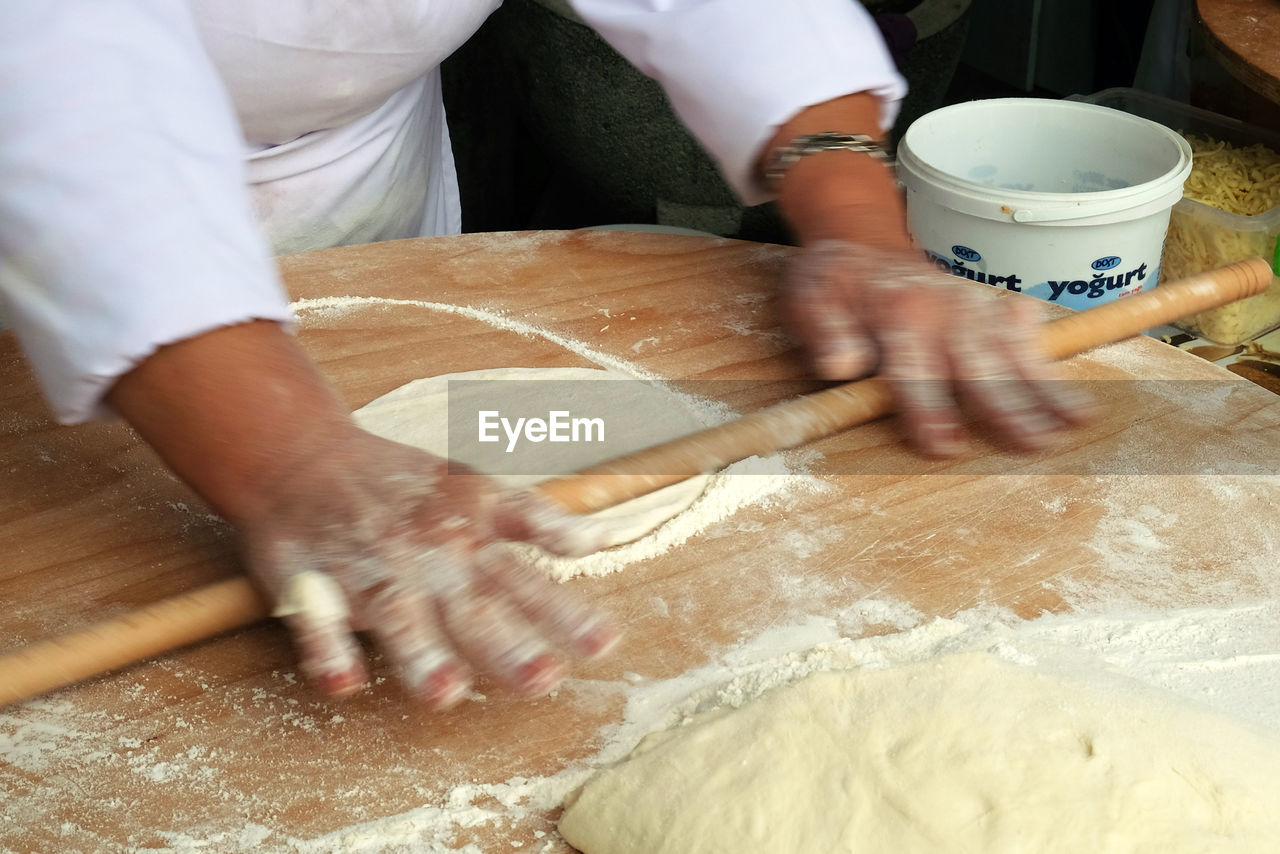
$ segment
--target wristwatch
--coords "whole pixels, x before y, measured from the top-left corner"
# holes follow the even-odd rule
[[[776,193],[780,181],[790,167],[802,158],[822,151],[843,150],[870,155],[889,166],[893,166],[893,159],[884,147],[865,134],[850,134],[835,132],[824,132],[796,137],[790,144],[777,148],[771,155],[763,176],[766,189]]]

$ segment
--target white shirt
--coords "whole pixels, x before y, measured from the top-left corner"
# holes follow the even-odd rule
[[[388,0],[374,5],[337,0],[56,0],[8,0],[0,40],[0,296],[54,411],[63,421],[80,421],[100,411],[100,398],[116,379],[164,344],[253,318],[290,319],[271,253],[387,239],[455,233],[461,228],[458,192],[440,92],[439,63],[468,38],[500,0]],[[866,12],[850,0],[576,0],[574,9],[627,58],[662,84],[680,117],[709,151],[744,202],[765,200],[752,179],[752,165],[774,129],[805,106],[858,90],[882,97],[888,124],[905,89]]]

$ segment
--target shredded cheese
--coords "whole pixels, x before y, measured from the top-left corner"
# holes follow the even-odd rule
[[[1242,147],[1207,137],[1184,134],[1193,151],[1193,168],[1184,186],[1184,197],[1238,216],[1258,216],[1280,205],[1280,155],[1261,143]],[[1280,221],[1271,228],[1230,228],[1187,211],[1176,209],[1172,212],[1162,260],[1162,280],[1178,279],[1253,256],[1273,258]],[[1280,322],[1280,290],[1274,279],[1270,291],[1248,300],[1201,313],[1180,323],[1205,337],[1226,344],[1237,344]]]
[[[1280,204],[1280,156],[1261,143],[1240,147],[1210,138],[1185,135],[1193,153],[1193,169],[1184,187],[1184,196],[1234,214],[1253,215],[1263,213]]]

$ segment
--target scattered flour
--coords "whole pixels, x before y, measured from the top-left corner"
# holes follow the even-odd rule
[[[437,780],[444,790],[422,788],[419,808],[354,824],[315,839],[292,838],[255,820],[236,826],[150,831],[134,850],[189,852],[481,852],[477,844],[458,845],[470,828],[512,829],[511,847],[547,854],[566,850],[553,835],[537,831],[532,846],[515,840],[517,823],[552,809],[597,770],[623,759],[648,732],[682,724],[699,711],[740,705],[770,689],[819,671],[860,667],[895,667],[962,650],[986,650],[1014,662],[1079,674],[1108,674],[1145,683],[1280,734],[1280,565],[1280,533],[1251,522],[1243,539],[1233,530],[1186,532],[1176,507],[1199,501],[1273,504],[1280,491],[1280,477],[1172,477],[1141,480],[1099,477],[1100,494],[1085,501],[1102,510],[1087,549],[1097,558],[1098,576],[1086,582],[1050,581],[1073,611],[1026,620],[988,604],[932,621],[904,602],[873,594],[833,613],[805,615],[740,640],[705,664],[664,680],[629,672],[614,682],[569,679],[559,691],[565,703],[620,699],[622,718],[598,732],[596,753],[546,777],[514,777],[501,783]],[[98,767],[126,767],[144,788],[127,792],[85,791],[100,804],[123,810],[147,796],[145,786],[180,786],[193,797],[237,804],[261,817],[266,801],[222,785],[228,756],[203,746],[174,745],[146,732],[154,719],[83,711],[71,700],[49,698],[0,711],[0,780],[39,780]],[[785,459],[747,460],[710,487],[697,507],[652,534],[571,571],[548,558],[542,566],[555,577],[608,572],[664,553],[749,505],[782,500],[789,490],[819,491],[825,482],[803,473],[811,460],[794,453]],[[427,302],[345,297],[295,303],[300,314],[338,312],[365,305],[412,305],[474,318],[511,331],[552,341],[601,366],[656,383],[660,378],[636,366],[520,320],[480,309]],[[349,718],[321,705],[307,709],[271,690],[224,684],[211,689],[235,713],[248,709],[247,721],[270,715],[277,725],[323,740],[340,738]],[[30,790],[9,799],[0,815],[0,851],[24,825],[50,827],[81,849],[95,833]],[[795,553],[797,561],[822,551],[831,532],[791,530],[779,547]],[[1190,535],[1200,538],[1195,554],[1216,554],[1224,573],[1195,573],[1180,564],[1180,542]],[[118,691],[153,716],[166,698],[139,682]],[[1042,508],[1051,518],[1081,511],[1071,498],[1045,500]],[[1137,483],[1176,493],[1160,505],[1142,498]],[[333,798],[364,805],[369,793],[354,788]],[[1098,352],[1109,364],[1131,358],[1123,347]],[[691,398],[721,420],[733,416],[729,409]],[[291,672],[271,674],[281,693],[295,681]],[[1168,602],[1189,600],[1205,603],[1196,609],[1170,609]],[[654,596],[654,613],[667,614],[669,603]],[[760,532],[760,522],[742,522],[742,532]],[[1219,589],[1218,576],[1241,579]]]
[[[1027,622],[998,609],[979,607],[948,618],[929,619],[907,604],[889,599],[864,599],[835,613],[807,616],[742,639],[706,665],[663,680],[632,673],[612,683],[570,678],[561,689],[568,703],[612,694],[624,700],[622,719],[600,730],[598,751],[548,777],[514,777],[498,784],[464,780],[423,796],[423,805],[396,815],[353,824],[317,838],[293,838],[252,821],[233,829],[162,831],[165,846],[146,850],[179,854],[198,851],[323,853],[332,852],[482,852],[477,845],[458,846],[458,834],[480,827],[500,830],[551,810],[599,768],[621,761],[648,732],[681,725],[699,712],[742,704],[771,689],[819,671],[866,667],[894,667],[960,651],[984,650],[1018,663],[1077,676],[1134,679],[1274,733],[1280,731],[1280,648],[1276,644],[1280,602],[1269,600],[1221,608],[1112,610],[1107,612],[1048,615]],[[219,752],[200,746],[176,753],[135,738],[111,734],[121,723],[100,714],[84,715],[66,700],[36,700],[0,716],[0,761],[25,775],[41,776],[60,767],[122,762],[146,784],[183,787],[197,797],[234,797],[219,789]],[[273,704],[283,719],[306,718],[321,731],[343,722],[340,715],[303,714],[259,688],[260,702]],[[550,836],[535,850],[564,851]],[[63,834],[83,840],[83,828],[67,827]],[[238,691],[226,690],[227,699],[237,702]]]
[[[624,718],[601,732],[602,746],[594,756],[543,779],[518,777],[499,784],[465,783],[451,787],[437,802],[394,816],[358,824],[309,840],[264,836],[255,842],[256,849],[319,854],[326,852],[479,852],[477,847],[452,848],[458,831],[485,825],[501,827],[555,807],[597,769],[623,760],[647,733],[687,723],[695,715],[712,709],[739,706],[769,690],[820,671],[901,666],[952,653],[983,650],[1011,661],[1087,678],[1134,679],[1273,732],[1280,732],[1280,653],[1274,645],[1275,626],[1280,625],[1280,603],[1268,602],[1227,608],[1086,615],[1052,615],[1028,622],[980,608],[946,619],[925,620],[911,606],[889,600],[865,600],[842,612],[775,627],[735,646],[713,663],[665,680],[628,679],[603,684],[571,679],[562,690],[581,693],[617,692],[626,697]],[[871,637],[849,638],[841,625],[895,625],[900,630]],[[194,850],[190,847],[175,843],[174,851]]]
[[[1189,601],[1217,605],[1268,597],[1280,600],[1280,533],[1271,511],[1280,499],[1280,475],[1218,475],[1211,477],[1186,475],[1097,477],[1098,496],[1091,499],[1102,512],[1087,546],[1096,556],[1097,573],[1089,578],[1062,577],[1051,584],[1080,613],[1119,607],[1154,607]],[[1164,509],[1154,505],[1156,495]]]
[[[580,558],[557,557],[528,547],[518,548],[530,562],[555,580],[563,580],[577,576],[598,576],[615,572],[632,563],[652,559],[686,542],[709,527],[748,506],[772,506],[787,497],[803,493],[816,493],[828,488],[824,481],[810,475],[801,474],[800,462],[804,455],[788,454],[766,458],[752,457],[733,464],[711,477],[705,490],[693,505],[648,535],[630,543]]]
[[[408,306],[465,317],[526,337],[537,337],[562,347],[602,367],[649,382],[664,384],[661,377],[628,361],[596,349],[569,337],[540,327],[534,324],[493,310],[438,302],[374,297],[343,296],[299,300],[291,303],[291,310],[301,317],[312,315],[327,317],[340,316],[354,309],[371,306]],[[731,413],[726,406],[720,409],[727,418]]]

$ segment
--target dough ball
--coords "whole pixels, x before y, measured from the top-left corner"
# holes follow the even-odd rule
[[[503,368],[454,373],[412,381],[367,404],[354,414],[358,425],[371,432],[467,465],[510,486],[523,487],[702,429],[708,425],[680,397],[653,385],[600,369],[558,367],[550,368]],[[702,493],[708,478],[702,475],[594,514],[608,523],[608,547],[642,537],[690,506]],[[482,443],[477,440],[479,411],[498,411],[513,426],[517,417],[547,418],[551,411],[567,411],[571,418],[601,418],[604,423],[604,441],[533,442],[523,438],[514,442],[501,425],[488,432],[500,440]],[[577,435],[584,440],[590,428],[585,425]]]
[[[1274,852],[1280,837],[1280,740],[1134,685],[1117,691],[1055,677],[981,653],[963,653],[904,667],[820,673],[763,695],[736,710],[709,712],[678,728],[648,736],[627,760],[591,779],[564,812],[558,828],[568,842],[587,854],[839,854],[843,852],[1002,854],[1104,852]]]

